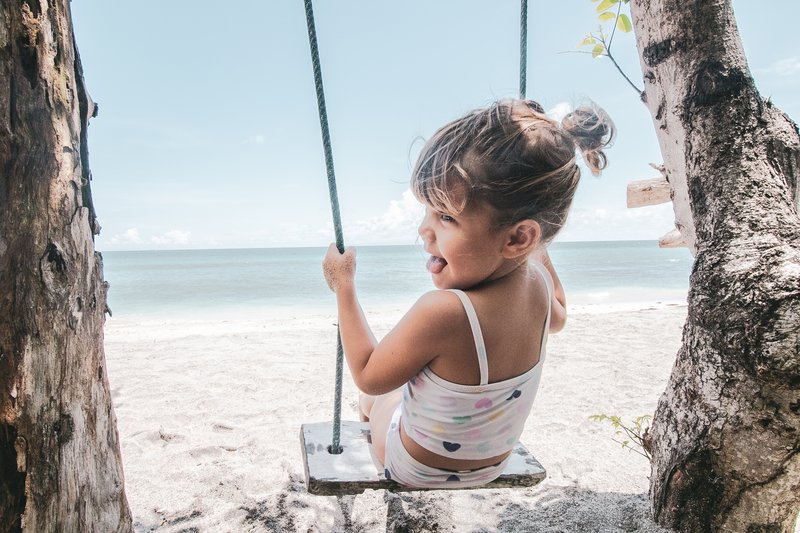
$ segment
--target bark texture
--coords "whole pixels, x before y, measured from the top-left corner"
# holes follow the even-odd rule
[[[131,517],[125,496],[116,421],[111,402],[103,348],[107,284],[103,281],[101,256],[94,251],[93,235],[100,231],[91,201],[86,130],[94,108],[85,90],[80,63],[74,43],[68,0],[1,0],[0,5],[0,531],[50,532],[114,532],[131,531]]]
[[[645,83],[645,101],[653,117],[674,199],[679,226],[690,226],[697,254],[690,285],[688,316],[679,353],[667,389],[660,401],[646,442],[653,456],[650,493],[655,517],[661,524],[684,531],[791,532],[800,507],[800,249],[800,221],[798,217],[798,185],[800,174],[800,138],[796,124],[757,92],[747,65],[731,7],[728,0],[632,0],[631,9]]]

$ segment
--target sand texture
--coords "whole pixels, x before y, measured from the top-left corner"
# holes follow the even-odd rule
[[[535,488],[393,494],[377,491],[343,498],[311,496],[305,491],[299,436],[301,423],[331,420],[333,408],[335,340],[334,316],[301,311],[221,319],[110,319],[106,329],[107,360],[122,446],[127,492],[137,531],[216,532],[340,531],[569,532],[664,531],[651,521],[646,497],[649,463],[642,457],[621,448],[610,425],[588,420],[595,413],[617,414],[627,418],[652,413],[663,390],[680,343],[686,306],[663,305],[646,309],[591,312],[576,309],[563,333],[551,336],[539,394],[521,440],[547,469],[548,478]],[[404,312],[400,308],[366,312],[379,338]],[[355,420],[357,392],[345,374],[343,418]]]

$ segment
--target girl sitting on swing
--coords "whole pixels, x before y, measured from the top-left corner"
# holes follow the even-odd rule
[[[545,115],[538,102],[508,99],[473,112],[439,129],[423,148],[411,177],[411,189],[427,209],[418,231],[428,255],[427,268],[437,289],[423,295],[381,342],[376,341],[358,301],[355,287],[356,253],[351,247],[342,254],[331,244],[323,263],[326,281],[336,295],[341,338],[349,369],[362,394],[359,403],[364,418],[369,420],[374,454],[383,464],[386,477],[409,487],[444,488],[479,486],[501,475],[532,407],[541,375],[548,332],[561,331],[566,321],[565,294],[546,249],[564,223],[580,177],[574,150],[580,149],[590,170],[596,175],[607,165],[602,149],[610,144],[614,134],[613,124],[603,110],[595,107],[580,108],[567,115],[560,124]]]

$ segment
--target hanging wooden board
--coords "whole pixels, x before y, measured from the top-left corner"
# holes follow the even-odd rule
[[[383,489],[395,492],[418,490],[427,490],[406,487],[386,479],[373,460],[370,443],[369,423],[350,421],[341,421],[340,444],[344,450],[339,454],[328,453],[332,434],[332,424],[328,422],[301,425],[301,441],[307,489],[309,493],[317,495],[338,495],[359,494],[368,489]],[[522,444],[518,442],[502,475],[490,483],[474,488],[496,488],[529,487],[537,484],[546,477],[545,469],[527,450]]]
[[[627,190],[627,208],[633,208],[660,204],[671,201],[671,192],[670,185],[664,176],[659,178],[634,181],[628,183]]]

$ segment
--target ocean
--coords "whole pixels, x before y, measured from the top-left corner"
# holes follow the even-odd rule
[[[335,301],[322,276],[321,262],[326,250],[321,248],[223,249],[154,251],[109,251],[103,253],[105,278],[110,284],[108,301],[114,317],[149,316],[240,316],[242,312],[277,311],[294,311],[335,312]],[[550,254],[566,292],[569,306],[611,306],[685,302],[692,257],[686,249],[660,249],[655,241],[556,242],[550,246]],[[363,307],[368,312],[370,307],[408,307],[425,291],[434,289],[425,265],[427,257],[421,246],[358,246],[357,286]]]

